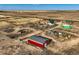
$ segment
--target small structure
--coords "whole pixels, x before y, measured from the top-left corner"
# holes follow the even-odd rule
[[[65,29],[72,29],[72,25],[63,24],[62,27]]]
[[[20,41],[22,41],[26,43],[30,44],[43,48],[47,46],[49,44],[51,40],[45,37],[40,36],[36,35],[32,35],[34,36],[31,36],[27,38],[21,38]]]
[[[54,25],[55,23],[55,21],[53,19],[49,19],[48,24],[50,25]]]
[[[67,29],[72,29],[74,27],[71,25],[72,21],[70,20],[66,20],[61,24],[62,28]]]
[[[53,24],[55,21],[53,19],[49,19],[49,22]]]

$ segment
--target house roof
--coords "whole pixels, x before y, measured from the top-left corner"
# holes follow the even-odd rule
[[[43,43],[47,40],[49,39],[41,36],[39,36],[34,35],[28,38],[38,42]]]

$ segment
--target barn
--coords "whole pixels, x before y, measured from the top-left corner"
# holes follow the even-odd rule
[[[43,48],[47,46],[51,41],[52,40],[45,37],[36,35],[32,35],[34,36],[31,36],[27,38],[22,38],[19,40],[24,41],[27,43],[30,44]]]

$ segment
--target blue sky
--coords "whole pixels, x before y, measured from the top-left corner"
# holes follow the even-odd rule
[[[0,10],[79,10],[79,4],[0,4]]]

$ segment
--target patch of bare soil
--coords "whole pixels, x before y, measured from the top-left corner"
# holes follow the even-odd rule
[[[61,55],[65,54],[69,54],[74,55],[75,54],[79,54],[79,48],[78,50],[79,46],[79,38],[74,39],[69,41],[67,41],[60,43],[58,43],[53,46],[53,45],[50,47],[48,47],[46,48],[52,52],[56,53],[57,54],[63,54]]]
[[[65,53],[63,54],[70,55],[79,55],[79,43],[78,45],[74,45],[73,47],[63,51]]]
[[[17,40],[10,40],[12,39],[7,40],[3,39],[4,40],[0,40],[0,55],[47,55],[52,54],[52,52],[46,49],[42,49],[38,47],[30,45],[23,43],[21,43]]]

